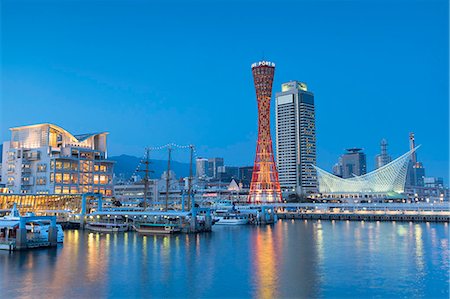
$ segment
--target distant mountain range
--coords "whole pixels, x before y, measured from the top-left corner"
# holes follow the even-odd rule
[[[109,161],[110,160],[116,161],[114,168],[114,172],[117,177],[121,178],[128,179],[132,176],[140,162],[141,162],[141,158],[135,156],[127,155],[121,155],[119,156],[115,156],[109,157]],[[150,170],[154,172],[150,174],[150,178],[160,178],[163,172],[167,170],[167,160],[158,160],[150,159],[151,164],[149,166]],[[184,163],[175,161],[171,161],[171,170],[175,172],[177,178],[189,176],[189,163]],[[145,170],[145,164],[142,164],[140,168],[141,170]],[[142,171],[137,174],[142,177],[145,175]],[[193,173],[195,176],[195,163],[193,166]]]

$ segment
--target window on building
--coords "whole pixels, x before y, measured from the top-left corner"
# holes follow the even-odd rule
[[[58,183],[62,183],[62,173],[56,173],[55,176],[55,182]]]
[[[46,172],[47,168],[47,164],[38,164],[37,167],[37,172]]]
[[[71,183],[70,178],[70,174],[68,173],[64,173],[63,176],[63,183],[65,184],[69,184]]]
[[[55,186],[55,194],[61,194],[62,193],[62,189],[61,186]]]

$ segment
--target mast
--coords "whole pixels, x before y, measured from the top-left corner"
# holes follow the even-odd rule
[[[169,188],[170,173],[171,155],[171,151],[172,149],[170,145],[169,144],[168,151],[168,162],[167,166],[166,183],[166,188],[165,205],[165,211],[169,210],[168,209],[169,190]]]
[[[187,207],[188,205],[188,210],[190,210],[191,204],[190,200],[191,202],[192,184],[193,166],[193,154],[194,146],[192,145],[190,145],[190,166],[188,182],[188,202]]]
[[[149,164],[151,163],[149,158],[150,156],[150,150],[151,149],[147,148],[146,149],[145,159],[143,163],[145,164],[145,170],[139,170],[142,171],[145,173],[144,180],[144,190],[143,203],[144,211],[147,207],[147,198],[149,183],[149,173],[152,172],[149,168]]]

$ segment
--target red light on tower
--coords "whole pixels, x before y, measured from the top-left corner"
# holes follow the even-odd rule
[[[270,106],[272,91],[272,86],[275,68],[275,64],[267,61],[261,61],[252,65],[252,70],[256,92],[258,107],[258,136],[255,161],[253,171],[248,200],[249,203],[281,202],[281,193],[277,170],[275,165],[270,128]]]

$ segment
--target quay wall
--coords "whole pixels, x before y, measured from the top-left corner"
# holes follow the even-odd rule
[[[391,214],[366,214],[344,213],[335,213],[331,214],[325,213],[277,213],[278,219],[295,219],[328,220],[336,220],[365,221],[386,221],[429,222],[450,222],[450,215],[421,215]]]

